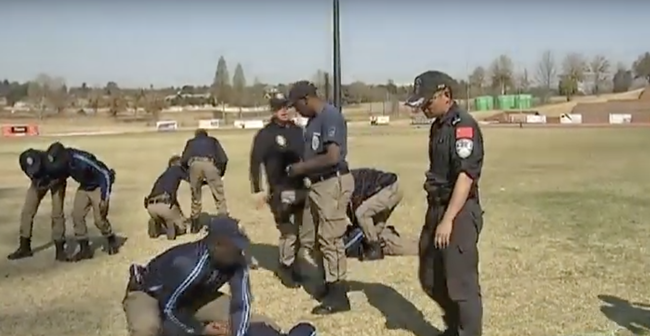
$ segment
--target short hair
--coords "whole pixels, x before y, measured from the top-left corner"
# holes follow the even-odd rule
[[[208,134],[206,130],[204,129],[198,128],[200,129],[196,129],[195,134],[195,136],[207,136]]]

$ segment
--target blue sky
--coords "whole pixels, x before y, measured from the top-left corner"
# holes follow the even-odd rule
[[[26,81],[41,73],[64,77],[69,84],[103,85],[112,79],[124,86],[207,84],[211,82],[220,54],[227,58],[231,75],[237,62],[243,64],[249,83],[256,77],[265,82],[284,82],[313,77],[317,68],[331,70],[331,1],[316,0],[304,1],[294,0],[186,1],[100,0],[73,1],[2,0],[0,40],[0,77]],[[456,77],[466,76],[476,65],[486,65],[499,54],[505,53],[512,57],[518,69],[527,68],[533,73],[537,59],[543,50],[550,49],[559,55],[572,51],[587,54],[603,53],[615,63],[621,61],[629,64],[641,53],[650,50],[648,42],[650,2],[576,1],[436,1],[412,0],[390,1],[341,0],[343,82],[356,80],[384,83],[389,77],[399,83],[409,83],[417,73],[432,69],[445,71]]]

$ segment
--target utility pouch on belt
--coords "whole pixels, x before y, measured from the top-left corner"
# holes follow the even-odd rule
[[[445,205],[449,203],[451,196],[453,190],[450,188],[425,182],[424,189],[427,193],[427,200],[430,205]]]

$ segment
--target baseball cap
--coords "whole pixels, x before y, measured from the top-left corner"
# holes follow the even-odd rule
[[[26,167],[26,175],[33,177],[39,174],[43,166],[42,156],[44,153],[35,149],[31,148],[23,152],[19,157],[19,159],[21,166]]]
[[[405,104],[411,107],[418,107],[420,106],[435,93],[447,89],[451,89],[455,82],[450,76],[445,73],[438,71],[427,71],[417,76],[414,81],[412,94],[407,99]]]
[[[316,86],[312,83],[305,80],[294,83],[289,92],[288,98],[288,102],[289,106],[291,106],[300,100],[306,98],[310,96],[314,96],[317,94],[317,90]]]
[[[288,99],[283,93],[279,92],[273,92],[268,94],[268,98],[270,107],[273,112],[277,111],[290,105]]]
[[[220,214],[218,215],[210,215],[207,225],[207,238],[211,238],[224,237],[229,239],[239,250],[246,250],[250,242],[249,238],[239,229],[238,220],[224,214]]]

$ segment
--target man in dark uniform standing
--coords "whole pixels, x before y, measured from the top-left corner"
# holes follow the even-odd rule
[[[119,244],[108,219],[109,205],[112,187],[115,181],[115,172],[92,154],[82,150],[71,148],[65,148],[60,142],[54,142],[47,150],[48,158],[55,172],[65,172],[80,185],[75,194],[72,214],[74,233],[79,245],[79,251],[67,260],[74,262],[93,258],[93,254],[88,237],[88,228],[86,222],[86,217],[92,208],[94,223],[102,235],[107,241],[107,254],[112,255],[119,253]]]
[[[307,81],[299,81],[293,85],[289,93],[290,104],[304,117],[309,118],[304,134],[305,148],[304,161],[289,166],[288,172],[290,176],[306,175],[311,183],[305,215],[314,214],[318,217],[312,221],[319,226],[312,235],[317,234],[319,247],[323,260],[322,264],[325,272],[325,285],[323,289],[323,302],[312,310],[313,314],[324,315],[351,310],[344,282],[347,276],[347,265],[343,238],[348,225],[346,210],[354,189],[354,180],[350,172],[346,157],[348,152],[347,139],[347,126],[341,111],[318,97],[316,87]],[[302,230],[310,230],[303,225]]]
[[[149,221],[148,230],[149,237],[156,238],[165,233],[168,240],[176,240],[176,236],[184,234],[187,230],[187,222],[178,203],[177,196],[178,188],[182,180],[189,181],[189,175],[186,169],[181,166],[181,156],[175,155],[169,159],[167,168],[158,178],[155,182],[149,195],[144,200],[144,205],[151,217]]]
[[[303,224],[303,213],[308,190],[305,186],[302,176],[289,177],[286,172],[288,166],[301,161],[304,150],[303,129],[295,124],[290,118],[288,111],[288,101],[284,95],[276,91],[272,91],[266,94],[273,114],[270,122],[254,136],[251,152],[249,171],[252,190],[258,203],[268,202],[274,217],[276,225],[280,233],[278,246],[279,256],[279,266],[276,274],[285,286],[291,288],[299,288],[301,280],[300,270],[296,261],[296,257],[314,249],[314,235],[300,236],[301,228]],[[268,184],[268,194],[262,191],[260,165],[264,165],[265,172]],[[309,223],[307,227],[312,228],[314,223]],[[311,215],[306,219],[311,221]],[[297,253],[300,247],[302,253]]]
[[[15,260],[33,256],[31,245],[31,240],[33,228],[33,219],[43,198],[44,198],[48,191],[51,193],[52,205],[51,215],[52,227],[52,237],[55,247],[55,259],[58,261],[65,261],[65,230],[64,204],[67,175],[56,176],[48,168],[48,163],[47,154],[43,151],[30,148],[20,154],[19,161],[20,167],[31,182],[26,194],[25,201],[21,213],[20,221],[19,246],[17,250],[7,256],[8,259]]]
[[[198,128],[195,132],[195,137],[187,141],[182,154],[181,165],[189,170],[189,174],[192,200],[191,213],[190,217],[192,221],[191,232],[196,233],[200,232],[199,217],[202,210],[202,187],[205,180],[211,191],[218,213],[228,213],[223,182],[228,162],[228,157],[225,151],[217,139],[208,135],[206,131]]]
[[[419,243],[419,279],[425,293],[438,303],[445,313],[443,319],[447,325],[446,336],[479,336],[482,332],[482,318],[483,312],[478,270],[479,255],[477,245],[483,222],[483,212],[479,201],[478,184],[483,164],[484,148],[482,132],[474,118],[454,102],[452,88],[454,80],[446,74],[436,71],[428,71],[416,77],[412,96],[407,101],[407,105],[421,109],[428,118],[434,118],[429,137],[429,167],[424,188],[427,193],[428,207]]]

